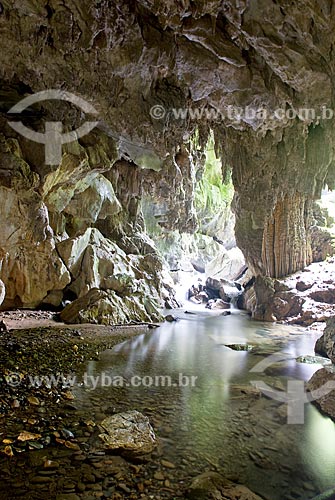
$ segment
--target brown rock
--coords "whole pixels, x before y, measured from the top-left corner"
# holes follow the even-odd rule
[[[244,486],[232,483],[231,481],[227,480],[217,473],[213,472],[206,472],[194,478],[187,492],[187,498],[190,500],[261,500],[261,497],[257,495]]]
[[[324,331],[322,336],[318,339],[315,345],[315,352],[323,356],[328,357],[335,365],[335,317],[331,317],[326,320],[326,327]]]
[[[307,389],[311,392],[311,399],[316,406],[325,414],[334,420],[335,420],[335,373],[332,369],[324,368],[319,370],[314,374],[310,380],[307,385]]]

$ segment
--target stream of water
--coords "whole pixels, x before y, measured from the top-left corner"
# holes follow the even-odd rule
[[[174,312],[180,321],[165,324],[153,331],[126,342],[102,354],[99,360],[90,362],[87,368],[89,374],[101,377],[122,377],[129,382],[133,376],[144,377],[142,385],[123,387],[98,387],[94,390],[84,386],[76,388],[76,399],[81,408],[95,412],[103,405],[117,411],[135,409],[148,415],[161,442],[163,456],[183,470],[185,482],[194,477],[194,471],[216,470],[226,477],[246,485],[252,490],[269,500],[307,499],[335,485],[335,425],[330,419],[321,415],[313,405],[305,404],[304,424],[287,424],[287,405],[260,395],[251,383],[256,378],[266,383],[276,390],[286,390],[288,380],[308,380],[321,365],[297,363],[295,358],[300,355],[313,355],[317,335],[300,328],[254,322],[245,314],[235,311],[228,317],[204,311],[186,315],[182,310]],[[258,363],[274,352],[286,353],[289,359],[269,365],[262,374],[249,371]],[[172,387],[151,385],[149,376],[171,376]],[[224,344],[248,343],[255,347],[251,351],[234,351]],[[181,376],[196,377],[195,384],[187,386]],[[179,385],[180,379],[185,386]]]

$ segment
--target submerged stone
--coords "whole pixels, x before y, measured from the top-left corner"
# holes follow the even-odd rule
[[[234,344],[223,344],[227,347],[233,350],[238,351],[251,351],[253,348],[253,346],[249,344],[245,344],[241,343],[242,344],[236,343]]]
[[[103,443],[104,447],[110,450],[117,450],[124,455],[135,458],[149,454],[153,451],[157,444],[155,433],[147,417],[137,411],[132,411],[118,414],[108,417],[102,421],[100,425],[104,432],[99,436]]]
[[[331,364],[331,361],[323,357],[319,356],[316,356],[306,355],[304,356],[300,356],[296,358],[296,361],[300,363],[311,364],[316,364],[327,365]]]
[[[190,500],[262,500],[261,498],[246,487],[242,485],[231,482],[216,472],[206,472],[194,478],[187,492],[187,498]]]

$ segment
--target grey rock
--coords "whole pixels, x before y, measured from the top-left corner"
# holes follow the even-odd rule
[[[212,472],[206,472],[194,478],[187,492],[187,498],[190,500],[261,500],[261,497],[252,492],[246,487],[242,485],[236,484],[226,479],[218,473]]]
[[[157,439],[148,418],[136,410],[118,414],[108,417],[101,422],[100,426],[104,432],[99,435],[104,447],[111,450],[117,450],[123,455],[135,458],[150,454],[157,445]]]
[[[307,390],[311,392],[313,402],[323,413],[327,415],[335,421],[335,372],[330,368],[322,368],[315,373],[310,380],[307,385]]]
[[[326,327],[324,331],[322,336],[318,339],[315,345],[315,351],[316,353],[329,358],[335,364],[335,317],[331,317],[326,320]]]

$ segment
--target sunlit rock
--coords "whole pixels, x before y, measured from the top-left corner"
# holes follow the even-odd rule
[[[159,306],[155,300],[148,295],[146,296],[135,294],[131,296],[121,297],[111,290],[104,291],[93,287],[87,294],[77,299],[70,304],[66,306],[60,314],[61,320],[68,324],[79,323],[87,323],[111,325],[116,324],[141,323],[143,322],[150,323],[154,321],[158,322],[165,321],[159,310]]]
[[[157,444],[156,436],[148,418],[136,410],[131,412],[120,413],[106,418],[100,423],[103,433],[99,435],[104,447],[110,450],[115,450],[122,454],[131,458],[138,458],[144,455],[148,455],[153,451]]]

